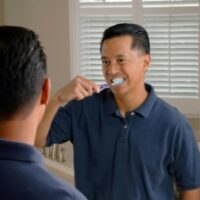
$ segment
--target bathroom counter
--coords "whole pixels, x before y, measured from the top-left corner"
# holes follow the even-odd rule
[[[74,170],[66,165],[58,163],[58,162],[45,158],[45,163],[48,169],[53,173],[69,182],[70,184],[74,185]]]

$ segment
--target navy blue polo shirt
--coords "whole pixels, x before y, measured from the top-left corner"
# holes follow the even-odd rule
[[[3,200],[86,200],[86,198],[81,194],[76,189],[57,177],[47,171],[44,164],[43,159],[40,153],[32,146],[26,144],[15,142],[7,141],[1,139],[0,142],[0,199]]]
[[[99,93],[80,101],[72,101],[58,111],[51,126],[47,141],[47,145],[69,141],[73,143],[74,152],[75,174],[75,180],[77,188],[90,200],[169,200],[174,198],[173,180],[176,179],[178,186],[184,189],[191,189],[200,187],[200,154],[194,136],[192,129],[187,120],[178,111],[156,96],[152,87],[146,84],[146,89],[149,94],[145,102],[138,108],[128,113],[125,118],[121,117],[112,93],[110,89],[106,89]]]

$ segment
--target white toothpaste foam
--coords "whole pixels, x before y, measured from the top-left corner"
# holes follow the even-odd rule
[[[112,80],[112,84],[111,85],[113,86],[122,84],[124,82],[124,78],[117,78]]]

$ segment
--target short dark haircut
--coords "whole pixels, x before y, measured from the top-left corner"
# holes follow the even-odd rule
[[[0,26],[0,120],[7,120],[11,118],[17,114],[21,114],[25,115],[29,113],[32,109],[35,104],[37,99],[39,96],[42,86],[47,75],[46,56],[36,34],[33,31],[23,27],[11,26]]]
[[[128,23],[121,23],[112,26],[108,28],[104,31],[102,39],[100,45],[100,53],[102,50],[103,43],[106,39],[110,39],[115,37],[124,36],[129,35],[127,36],[132,36],[133,40],[132,47],[132,49],[138,49],[143,51],[144,53],[149,54],[150,54],[150,46],[149,37],[147,32],[143,27],[136,24]]]

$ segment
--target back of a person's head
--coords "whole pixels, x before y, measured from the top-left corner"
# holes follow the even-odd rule
[[[16,115],[21,114],[26,115],[30,112],[34,105],[40,93],[41,89],[43,83],[47,73],[46,64],[46,56],[36,34],[32,31],[28,29],[22,27],[8,26],[0,26],[0,92],[0,120],[7,120],[11,118]]]
[[[120,23],[107,28],[104,32],[103,35],[100,45],[100,52],[101,52],[104,40],[111,39],[115,37],[125,36],[127,35],[132,37],[133,38],[132,49],[138,49],[143,51],[144,53],[149,54],[150,54],[150,46],[149,37],[147,31],[141,26],[137,24],[129,23]]]

